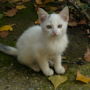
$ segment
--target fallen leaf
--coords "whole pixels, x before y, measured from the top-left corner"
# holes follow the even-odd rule
[[[2,38],[6,38],[9,34],[9,32],[7,31],[0,31],[0,37]]]
[[[42,1],[40,0],[35,0],[36,2],[36,4],[42,4]]]
[[[87,77],[83,75],[78,71],[77,72],[76,80],[86,83],[89,83],[90,81],[90,77]]]
[[[84,57],[85,61],[90,62],[90,49],[88,47],[87,50],[85,54],[84,53]]]
[[[16,9],[21,10],[27,7],[24,5],[18,5],[17,4]]]
[[[88,23],[84,20],[81,20],[81,22],[80,20],[78,24],[86,24]]]
[[[40,22],[38,18],[35,22],[35,24],[40,24]]]
[[[75,21],[69,21],[69,26],[77,26],[79,24]]]
[[[11,17],[15,15],[16,15],[17,11],[17,9],[15,8],[13,8],[11,9],[6,12],[4,12],[5,16],[7,16]]]
[[[87,23],[85,20],[82,20],[78,22],[76,21],[69,21],[69,26],[76,26],[84,24],[88,24]]]
[[[66,76],[54,75],[55,76],[50,76],[48,79],[51,81],[55,88],[55,90],[58,86],[66,81],[67,81],[67,77]]]
[[[1,27],[0,26],[0,31],[13,31],[13,27],[11,27],[15,25],[13,24],[11,25],[5,25]]]
[[[37,12],[39,6],[40,9],[41,8],[45,8],[45,4],[40,4],[38,5],[34,4],[34,6]]]

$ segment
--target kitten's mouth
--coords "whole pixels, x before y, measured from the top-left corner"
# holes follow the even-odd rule
[[[53,32],[52,35],[54,37],[58,36],[57,33]]]

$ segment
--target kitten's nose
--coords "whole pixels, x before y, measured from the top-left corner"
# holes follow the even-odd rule
[[[54,31],[52,32],[53,36],[56,36],[58,34]]]

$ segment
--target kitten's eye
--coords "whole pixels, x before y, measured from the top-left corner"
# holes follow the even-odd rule
[[[53,27],[50,25],[45,26],[49,29],[51,29]]]
[[[62,25],[60,24],[59,23],[58,28],[62,28]]]

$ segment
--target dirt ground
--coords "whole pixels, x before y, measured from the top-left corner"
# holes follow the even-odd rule
[[[9,56],[5,54],[0,52],[0,90],[54,90],[54,88],[50,81],[49,82],[48,77],[45,76],[41,73],[43,72],[37,73],[33,71],[27,67],[23,65],[19,64],[16,58],[16,57]],[[26,4],[28,8],[25,9],[18,12],[16,16],[10,18],[6,17],[2,19],[2,25],[9,24],[16,24],[14,28],[14,31],[10,32],[8,37],[4,39],[0,38],[0,43],[6,44],[11,46],[15,46],[15,44],[18,38],[21,34],[21,33],[25,31],[26,28],[33,25],[35,20],[36,20],[37,16],[33,6],[32,3],[27,3],[29,4]],[[72,62],[80,60],[83,60],[83,56],[85,52],[88,45],[88,40],[85,36],[82,26],[79,28],[68,28],[68,33],[69,39],[70,41],[69,46],[66,51],[64,55],[64,57],[66,57],[65,61]],[[86,84],[80,82],[75,80],[76,78],[76,74],[77,70],[80,70],[81,73],[85,75],[90,77],[90,63],[87,63],[83,65],[73,64],[68,64],[68,66],[67,70],[65,74],[68,78],[67,82],[64,83],[59,86],[57,90],[90,90],[90,83]]]

